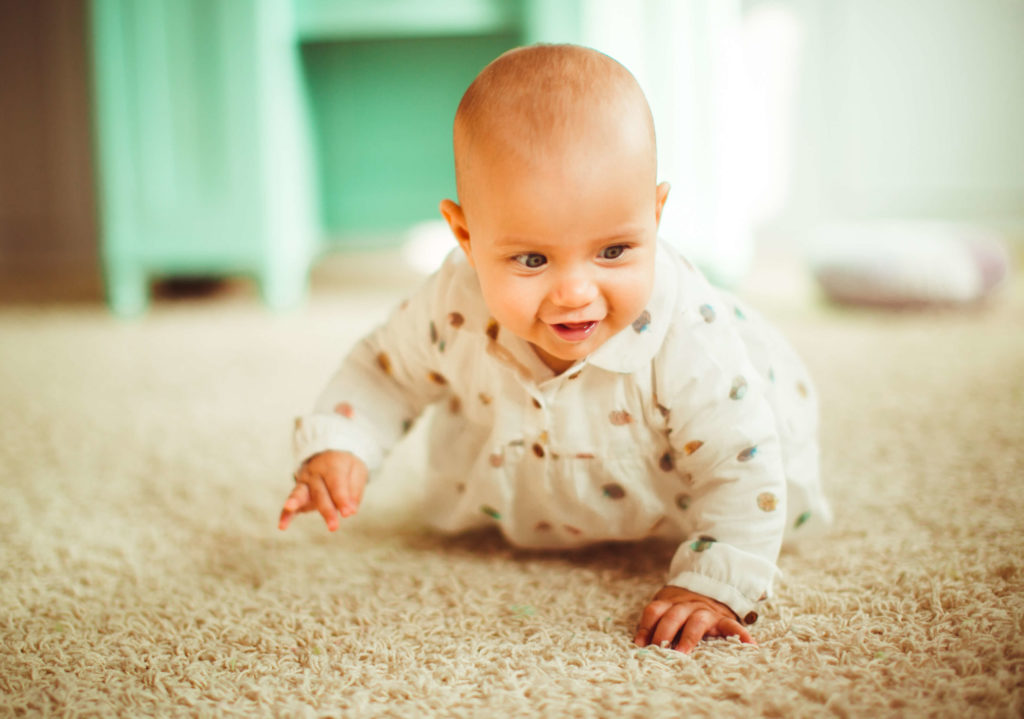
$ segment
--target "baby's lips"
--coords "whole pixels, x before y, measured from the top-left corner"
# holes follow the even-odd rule
[[[582,341],[591,335],[599,322],[594,321],[581,323],[560,323],[551,325],[553,332],[562,339],[572,342]]]
[[[596,319],[586,319],[588,320],[566,321],[551,321],[547,323],[551,325],[567,327],[577,329],[595,324],[601,320]]]

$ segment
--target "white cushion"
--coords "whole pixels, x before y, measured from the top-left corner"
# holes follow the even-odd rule
[[[815,233],[810,257],[813,273],[827,296],[834,301],[846,304],[905,306],[933,304],[964,304],[978,301],[992,292],[1009,274],[1010,262],[1005,244],[997,234],[984,228],[936,222],[902,221],[856,223],[824,227]]]

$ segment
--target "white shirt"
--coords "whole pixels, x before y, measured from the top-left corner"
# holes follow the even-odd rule
[[[817,483],[817,404],[804,367],[782,338],[752,311],[710,283],[666,244],[659,244],[652,296],[642,317],[559,376],[542,363],[527,342],[500,328],[488,313],[474,271],[459,250],[382,326],[355,347],[315,404],[315,413],[297,419],[294,443],[298,462],[327,449],[350,451],[374,470],[411,424],[430,405],[430,453],[425,470],[431,524],[451,533],[495,523],[512,543],[528,547],[571,547],[598,541],[637,540],[656,534],[683,539],[670,565],[667,582],[719,600],[747,619],[758,601],[770,595],[776,560],[787,525],[803,525],[811,512],[826,521],[829,513]],[[787,515],[787,475],[801,502]]]

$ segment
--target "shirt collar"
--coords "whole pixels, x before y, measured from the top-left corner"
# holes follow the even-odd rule
[[[588,357],[586,363],[612,372],[633,373],[648,365],[660,349],[676,311],[678,270],[673,251],[663,242],[659,240],[656,253],[654,287],[645,309],[635,321],[608,340]]]

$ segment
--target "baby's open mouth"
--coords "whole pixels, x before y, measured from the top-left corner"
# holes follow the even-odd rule
[[[587,338],[598,324],[598,321],[586,321],[588,322],[568,323],[560,323],[551,325],[554,330],[559,337],[564,340],[573,342],[577,342]]]
[[[569,330],[584,329],[588,328],[596,324],[596,321],[586,321],[588,322],[566,323],[559,323],[558,326],[565,329]]]

